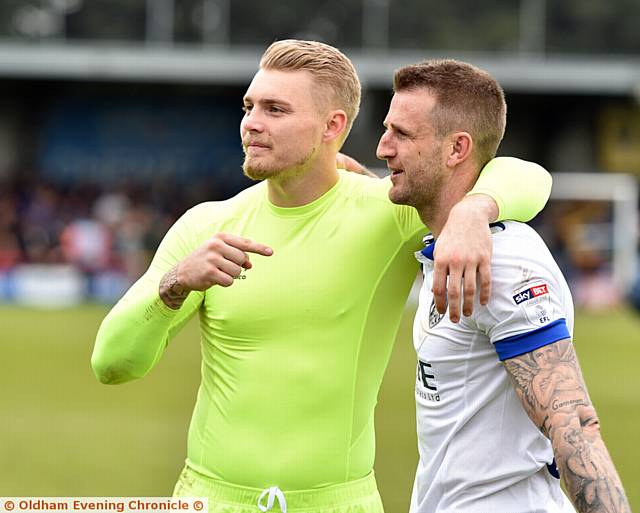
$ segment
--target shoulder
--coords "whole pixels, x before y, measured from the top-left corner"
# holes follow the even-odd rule
[[[240,218],[245,217],[249,211],[253,210],[261,206],[266,195],[265,183],[262,182],[245,189],[234,196],[224,200],[203,202],[188,209],[173,226],[182,231],[187,231],[198,240],[203,234],[207,236],[216,231],[225,231],[225,226]]]
[[[554,306],[553,310],[567,314],[566,310],[571,302],[571,294],[565,279],[553,256],[542,239],[535,230],[526,224],[513,221],[498,223],[503,228],[493,233],[493,255],[491,261],[492,285],[491,298],[487,306],[478,308],[479,315],[490,314],[493,319],[505,319],[521,310],[530,319],[534,318],[530,314],[540,313],[544,310],[540,308],[541,303],[550,302]],[[531,322],[535,325],[542,325],[546,323],[541,320]],[[540,319],[547,318],[547,315],[540,315]]]
[[[543,284],[555,290],[562,296],[566,293],[567,288],[565,279],[553,256],[543,240],[534,229],[523,223],[512,221],[498,223],[504,228],[493,233],[493,253],[491,266],[492,272],[493,291],[492,296],[497,300],[501,292],[510,298],[517,296],[523,290]]]
[[[389,198],[389,190],[392,184],[389,177],[378,179],[340,170],[342,183],[341,193],[348,201],[349,207],[368,212],[367,216],[379,216],[395,224],[403,239],[409,239],[425,233],[426,229],[421,221],[417,212],[412,206],[394,204]],[[370,217],[371,223],[380,218]]]
[[[493,236],[494,244],[507,245],[516,240],[532,245],[541,245],[546,247],[543,240],[535,230],[525,223],[517,221],[509,221],[502,221],[491,224]]]
[[[571,328],[573,310],[570,290],[562,273],[544,242],[534,229],[523,223],[508,221],[500,224],[503,228],[493,234],[494,249],[492,259],[492,288],[491,297],[487,305],[478,305],[476,321],[490,334],[492,340],[498,340],[521,335],[536,329],[552,327],[563,319]]]
[[[388,192],[391,186],[390,178],[382,178],[378,179],[371,177],[338,169],[342,183],[342,191],[352,197],[361,197],[375,200],[377,199],[391,206],[392,204],[388,197]]]
[[[525,223],[514,221],[505,221],[492,224],[493,242],[493,252],[492,265],[493,269],[522,268],[528,265],[536,267],[551,267],[554,271],[558,268],[554,259],[545,242],[536,231]]]
[[[233,214],[240,209],[242,209],[259,204],[266,194],[266,182],[260,182],[241,191],[233,197],[223,200],[203,202],[192,207],[184,213],[185,216],[193,217],[208,216],[212,214],[219,214],[224,212],[226,215]]]

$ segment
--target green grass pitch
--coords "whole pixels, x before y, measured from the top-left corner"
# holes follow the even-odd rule
[[[100,385],[92,375],[89,364],[95,333],[107,310],[97,305],[58,311],[39,311],[0,306],[0,496],[169,496],[184,459],[187,428],[197,389],[199,372],[199,353],[197,325],[192,321],[174,341],[157,368],[143,380],[118,386]],[[577,313],[575,341],[590,393],[600,415],[604,437],[625,485],[633,509],[640,510],[640,316],[626,310],[603,313]],[[406,513],[416,461],[413,391],[415,366],[410,327],[412,311],[407,311],[383,385],[376,416],[377,446],[376,473],[387,513]]]

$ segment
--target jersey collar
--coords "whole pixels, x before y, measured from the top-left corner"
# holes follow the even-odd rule
[[[431,232],[424,237],[422,242],[425,246],[421,251],[415,252],[416,259],[423,263],[430,262],[434,262],[434,253],[436,244],[436,240]],[[490,223],[491,234],[493,234],[506,229],[505,225],[501,222]]]
[[[420,262],[423,263],[433,262],[434,258],[434,252],[436,244],[436,241],[433,234],[429,233],[424,237],[422,242],[426,245],[422,250],[415,252],[416,259]]]

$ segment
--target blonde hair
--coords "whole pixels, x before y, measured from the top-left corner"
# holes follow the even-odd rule
[[[475,152],[476,162],[482,167],[493,158],[504,135],[506,124],[506,104],[503,90],[496,80],[486,72],[470,64],[454,60],[431,60],[401,68],[394,73],[394,91],[410,90],[418,88],[425,88],[435,97],[436,103],[431,113],[431,120],[438,136],[442,137],[457,130],[469,131],[475,144]]]
[[[346,138],[358,113],[361,99],[361,85],[356,71],[350,59],[337,49],[329,45],[320,42],[289,39],[275,42],[266,49],[260,61],[260,68],[282,71],[295,71],[300,70],[309,72],[318,84],[329,87],[332,93],[332,103],[346,113],[347,119],[347,125],[341,142]]]

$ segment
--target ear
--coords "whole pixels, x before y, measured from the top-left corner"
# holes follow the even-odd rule
[[[469,159],[472,153],[473,147],[473,140],[470,134],[466,132],[457,132],[451,135],[450,140],[449,153],[446,162],[447,167],[455,167]]]
[[[330,142],[341,136],[345,131],[347,124],[347,114],[342,110],[334,110],[328,114],[324,132],[323,133],[323,142]]]

